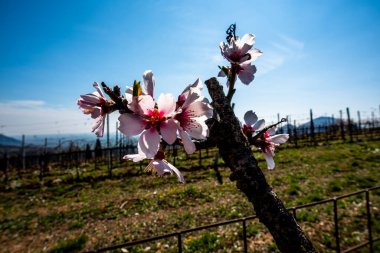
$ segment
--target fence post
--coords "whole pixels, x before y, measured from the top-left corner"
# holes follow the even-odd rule
[[[373,246],[372,229],[371,217],[370,208],[370,203],[369,192],[368,190],[364,193],[366,193],[366,204],[367,222],[367,226],[369,239],[370,251],[372,253],[374,252]]]
[[[177,232],[177,240],[178,252],[181,253],[182,253],[182,243],[181,232]]]
[[[345,137],[344,125],[343,120],[343,115],[342,110],[338,111],[340,112],[340,121],[341,137],[344,142],[346,140]]]
[[[109,177],[112,177],[112,163],[111,158],[112,160],[111,153],[110,143],[109,128],[109,114],[107,114],[107,142],[108,164],[108,169]]]
[[[359,135],[361,131],[361,117],[359,109],[357,112],[358,120],[358,125]]]
[[[298,145],[298,137],[297,133],[296,120],[294,120],[294,125],[293,129],[294,135],[293,133],[295,146],[297,149]]]
[[[287,122],[287,132],[289,136],[289,140],[291,141],[292,139],[292,132],[290,128],[290,123],[289,123],[291,120],[290,116],[288,114],[286,118]]]
[[[350,117],[350,112],[348,107],[346,108],[348,123],[348,128],[350,139],[350,143],[354,142],[353,141],[353,138],[352,125]]]
[[[283,133],[282,122],[279,126],[280,133],[282,134]],[[277,113],[277,122],[280,122],[280,115],[281,114]]]
[[[333,201],[334,205],[334,218],[335,228],[335,232],[336,246],[336,252],[340,253],[340,242],[339,233],[338,216],[337,200],[335,197]]]
[[[313,117],[313,113],[311,108],[310,110],[310,132],[312,145],[315,145],[316,144],[315,139],[314,126]]]

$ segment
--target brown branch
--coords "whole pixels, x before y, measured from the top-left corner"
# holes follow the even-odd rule
[[[274,192],[267,182],[264,175],[260,169],[256,160],[253,156],[246,139],[242,133],[239,121],[236,117],[231,107],[230,102],[226,97],[223,91],[223,87],[219,84],[216,78],[211,78],[205,82],[211,97],[213,101],[212,105],[219,115],[221,121],[217,122],[208,122],[211,129],[210,133],[211,139],[213,135],[221,155],[225,163],[231,170],[230,179],[236,182],[237,187],[242,191],[253,205],[255,212],[261,222],[268,228],[281,252],[293,253],[304,252],[316,252],[312,244],[296,222],[292,215],[288,212],[284,205]],[[223,138],[216,138],[221,135]]]
[[[121,112],[119,113],[132,113],[132,111],[127,107],[128,103],[127,100],[122,97],[120,93],[120,88],[117,86],[114,87],[113,90],[107,86],[103,81],[101,84],[101,85],[104,91],[110,98],[110,99],[115,103],[108,106],[110,108],[106,108],[106,111],[108,111],[112,112],[118,110]]]

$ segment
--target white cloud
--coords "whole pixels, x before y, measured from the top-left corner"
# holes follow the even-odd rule
[[[286,63],[292,60],[299,60],[304,57],[304,43],[296,39],[289,36],[280,34],[278,36],[279,40],[271,43],[272,48],[267,49],[269,52],[264,52],[264,56],[260,57],[256,64],[259,68],[258,75],[264,75],[280,67]]]
[[[44,101],[34,100],[19,100],[15,101],[0,102],[0,132],[6,135],[33,134],[46,134],[69,133],[83,133],[90,132],[93,121],[88,115],[84,115],[80,110],[76,108],[54,107],[45,103]],[[110,122],[110,127],[112,131],[115,129],[115,124],[117,115],[111,115]]]
[[[43,106],[45,103],[44,101],[38,100],[11,100],[4,103],[0,103],[1,106],[18,107],[28,108],[33,107]]]

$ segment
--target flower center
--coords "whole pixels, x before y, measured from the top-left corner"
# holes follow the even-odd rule
[[[147,122],[149,127],[157,127],[160,122],[164,119],[164,113],[155,108],[154,110],[149,110],[147,115],[146,120]]]

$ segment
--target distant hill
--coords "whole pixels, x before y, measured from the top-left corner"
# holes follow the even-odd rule
[[[0,146],[21,146],[21,141],[11,137],[6,136],[2,134],[0,134]]]
[[[312,121],[314,122],[314,127],[323,126],[328,126],[332,124],[337,123],[337,120],[335,118],[323,116],[321,117],[316,118]],[[309,128],[310,126],[310,121],[299,126],[298,128]]]

